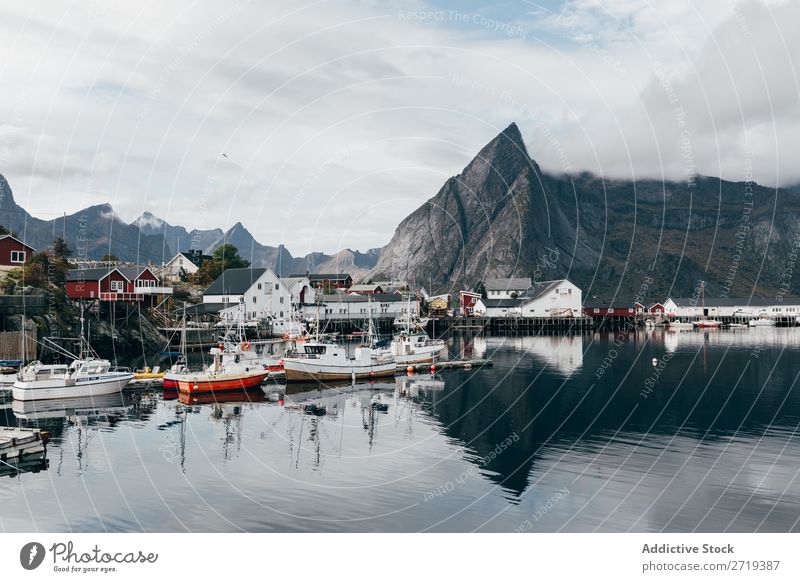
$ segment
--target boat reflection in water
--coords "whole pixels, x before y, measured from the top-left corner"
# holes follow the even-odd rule
[[[516,367],[530,368],[529,363],[546,368],[549,372],[565,377],[571,376],[581,371],[583,365],[584,335],[542,335],[540,336],[493,337],[476,336],[463,349],[467,351],[461,356],[482,359],[491,359],[497,364],[507,363]],[[530,360],[523,356],[532,356]]]
[[[119,393],[105,395],[71,398],[51,399],[43,401],[30,401],[14,400],[12,407],[15,416],[20,420],[28,422],[63,419],[73,424],[95,424],[114,425],[121,419],[125,418],[133,405],[131,399]]]

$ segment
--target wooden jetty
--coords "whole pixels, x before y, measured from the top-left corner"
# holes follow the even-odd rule
[[[46,442],[49,436],[47,432],[36,429],[18,428],[0,427],[0,461],[5,461],[9,459],[19,459],[26,456],[44,453],[46,449]]]

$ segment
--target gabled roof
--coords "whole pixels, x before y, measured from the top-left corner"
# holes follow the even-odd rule
[[[301,274],[291,274],[290,277],[307,277],[311,281],[322,281],[326,280],[337,281],[344,281],[351,278],[349,274],[345,273],[335,274],[314,274],[312,273],[307,275]]]
[[[339,303],[384,303],[406,301],[401,295],[382,293],[376,294],[369,296],[354,294],[335,293],[337,294],[327,294],[319,296],[317,301],[330,304]]]
[[[121,272],[129,281],[133,281],[140,277],[144,271],[148,271],[155,276],[153,272],[148,267],[144,266],[120,266],[116,269]]]
[[[519,290],[524,290],[531,287],[531,279],[529,278],[507,278],[487,279],[484,284],[486,290],[500,291]]]
[[[355,293],[363,291],[374,291],[377,289],[383,289],[382,285],[376,284],[358,284],[356,285],[352,285],[348,290],[348,292]]]
[[[511,308],[520,307],[523,303],[522,299],[505,298],[500,299],[481,299],[481,301],[487,309],[490,308]]]
[[[36,252],[36,249],[32,247],[23,241],[14,236],[10,234],[3,234],[5,235],[0,235],[0,240],[5,240],[3,239],[10,238],[18,242],[34,252]]]
[[[248,291],[267,270],[266,268],[232,268],[225,271],[204,291],[203,295],[241,295]]]
[[[108,276],[111,272],[116,271],[120,273],[127,281],[133,281],[119,267],[101,267],[100,268],[74,269],[67,270],[66,281],[98,281],[103,279]]]

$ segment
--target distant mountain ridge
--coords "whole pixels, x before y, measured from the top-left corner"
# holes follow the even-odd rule
[[[223,243],[233,243],[242,255],[256,267],[269,267],[282,277],[294,272],[348,272],[357,280],[375,266],[381,249],[372,249],[364,253],[347,249],[333,255],[322,253],[311,253],[303,257],[295,257],[282,245],[271,247],[260,244],[240,222],[225,231],[219,228],[207,230],[194,229],[190,231],[184,227],[170,224],[150,212],[145,212],[128,225],[117,217],[109,204],[95,205],[66,216],[47,221],[34,217],[15,202],[12,190],[4,176],[0,173],[0,224],[19,235],[25,242],[38,250],[46,250],[57,236],[63,236],[77,257],[97,260],[108,254],[116,255],[120,260],[141,263],[151,262],[157,265],[167,261],[181,251],[196,249],[209,253]]]

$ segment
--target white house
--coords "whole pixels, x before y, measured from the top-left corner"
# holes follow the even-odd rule
[[[203,260],[202,251],[188,251],[180,252],[171,259],[163,264],[160,269],[160,276],[163,281],[174,282],[180,281],[183,277],[196,273]]]
[[[317,305],[310,305],[306,304],[303,308],[303,315],[306,320],[315,320],[318,314],[321,321],[328,320],[362,320],[371,317],[396,317],[410,312],[414,316],[419,316],[419,302],[414,296],[410,299],[397,294],[378,294],[369,296],[354,294],[337,293],[328,295],[317,295]]]
[[[203,303],[220,304],[222,309],[232,307],[238,309],[239,304],[243,303],[245,307],[245,317],[249,320],[261,318],[271,315],[277,318],[288,317],[292,310],[292,296],[289,290],[271,269],[263,268],[240,268],[225,270],[206,290],[203,294]]]
[[[475,311],[491,317],[504,317],[508,316],[529,317],[579,317],[582,312],[582,290],[569,281],[565,279],[561,280],[538,282],[531,286],[517,298],[502,298],[498,299],[488,298],[479,300],[475,307]]]
[[[484,284],[486,292],[487,299],[506,299],[515,298],[521,296],[531,287],[532,283],[530,278],[499,278],[497,279],[487,279]]]
[[[473,313],[490,317],[510,317],[514,316],[519,317],[522,313],[520,300],[511,298],[495,299],[481,298],[476,301]]]
[[[291,294],[291,303],[296,310],[301,306],[307,304],[312,304],[316,303],[317,291],[312,285],[308,277],[302,276],[296,276],[292,277],[284,277],[281,280]]]

